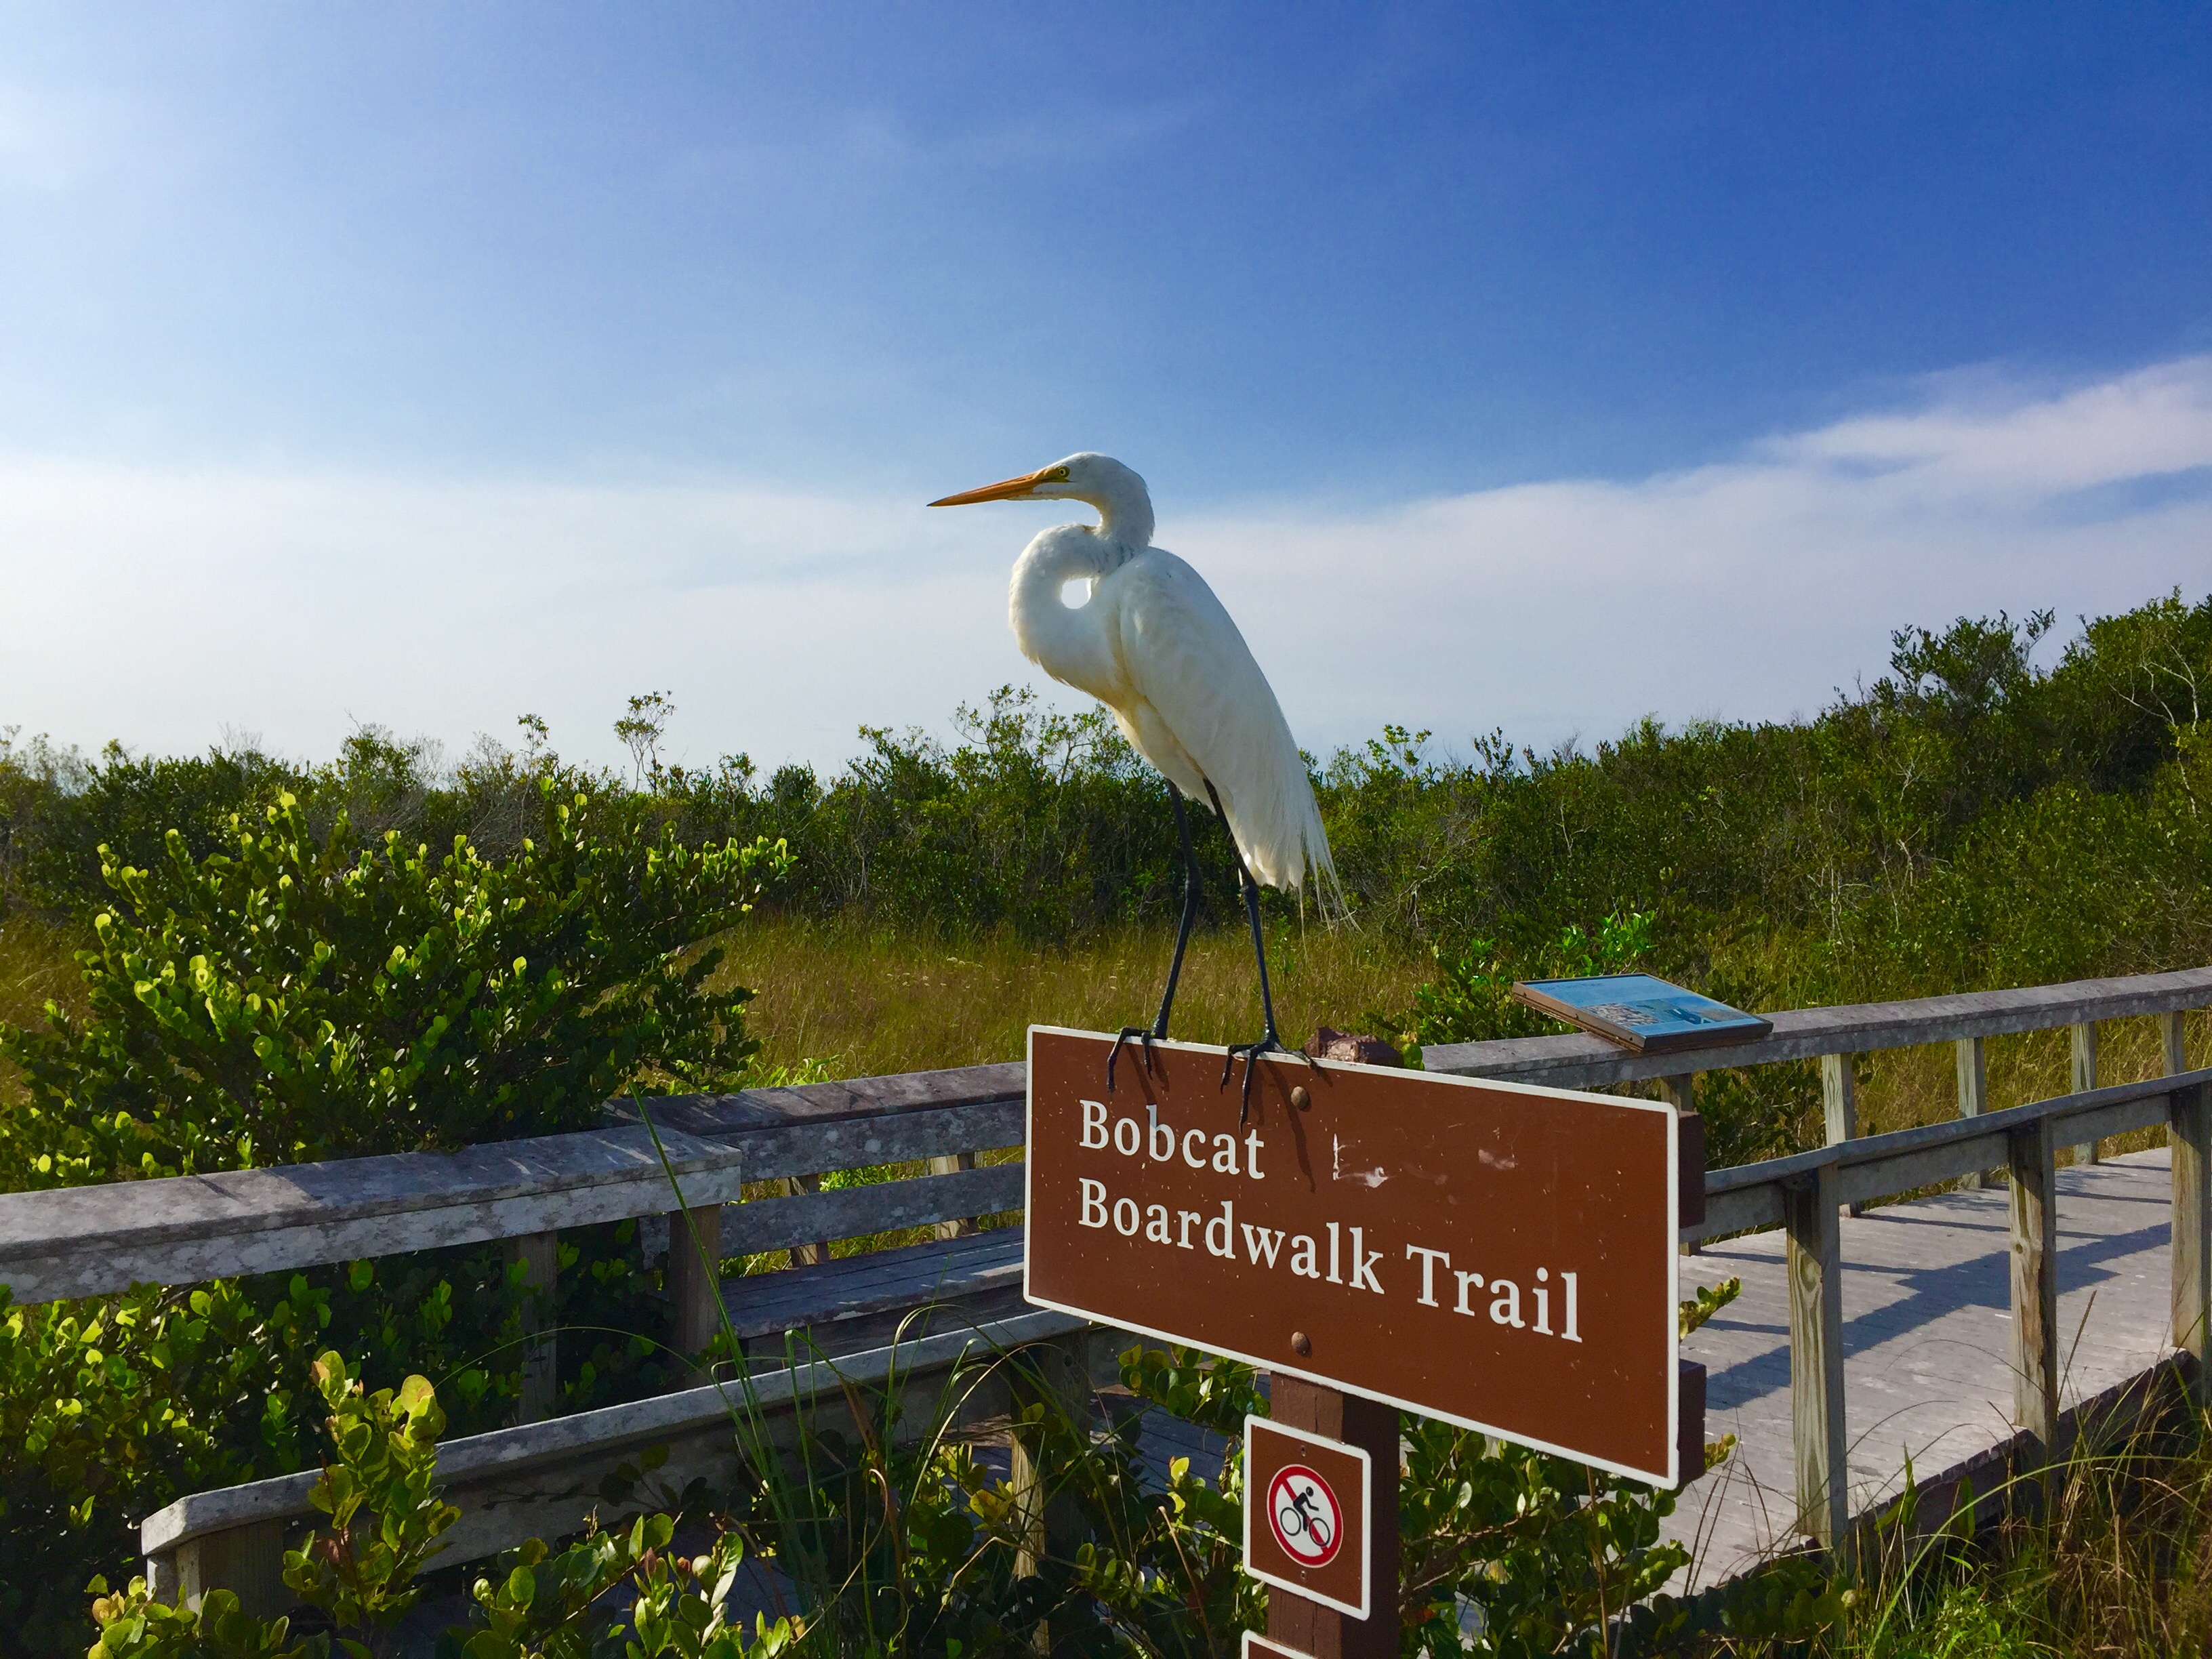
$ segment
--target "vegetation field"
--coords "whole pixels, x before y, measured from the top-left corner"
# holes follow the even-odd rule
[[[0,727],[0,1190],[102,1182],[502,1138],[587,1126],[610,1096],[917,1069],[1015,1057],[1031,1020],[1109,1028],[1151,1015],[1181,888],[1165,793],[1098,713],[1055,713],[1011,690],[955,716],[952,738],[873,728],[842,771],[667,764],[668,696],[641,695],[615,726],[634,757],[624,775],[563,763],[534,719],[459,757],[367,727],[323,763],[234,749],[198,757],[86,756]],[[1751,1008],[1811,1006],[2163,969],[2212,957],[2212,602],[2174,595],[2057,636],[2049,615],[1900,630],[1888,669],[1808,720],[1636,728],[1611,742],[1538,753],[1478,731],[1459,745],[1397,727],[1313,764],[1344,898],[1270,895],[1265,921],[1284,1030],[1365,1029],[1412,1048],[1549,1030],[1505,994],[1515,976],[1645,968]],[[444,1432],[476,1432],[512,1413],[528,1291],[490,1250],[462,1250],[0,1314],[0,1623],[30,1652],[80,1651],[93,1635],[85,1578],[127,1577],[132,1521],[173,1495],[320,1462],[330,1387],[403,1439],[428,1410],[374,1393],[428,1376]],[[1665,1580],[1655,1498],[1449,1436],[1419,1445],[1407,1568],[1424,1651],[1589,1650],[1607,1615]],[[1897,1652],[2039,1651],[2031,1617],[1954,1641],[1966,1585],[2018,1613],[2036,1595],[2033,1552],[2078,1548],[2049,1530],[1905,1575],[1899,1618],[1873,1631],[1836,1583],[1778,1579],[1729,1611],[1646,1608],[1638,1641]],[[1100,1554],[1054,1569],[1055,1618],[1097,1652],[1215,1652],[1249,1611],[1214,1551],[1235,1516],[1233,1481],[1140,1516],[1100,1509]],[[564,1409],[649,1394],[673,1376],[660,1272],[627,1226],[568,1235],[554,1319],[596,1335],[561,1347]],[[2200,1465],[2166,1447],[2157,1481],[2109,1487],[2114,1559],[2151,1583],[2162,1631],[2191,1630]],[[1225,841],[1200,825],[1209,898],[1176,1005],[1176,1035],[1212,1043],[1257,1035],[1258,1004]],[[1700,1097],[1717,1163],[1772,1156],[1818,1140],[1818,1076],[1790,1065],[1708,1075]],[[981,1475],[935,1465],[867,1475],[920,1493],[904,1573],[957,1534],[977,1560],[1014,1549]],[[991,1605],[946,1624],[947,1589],[902,1578],[900,1628],[935,1652],[1043,1619],[1037,1595],[994,1567]],[[1878,1130],[1954,1110],[1948,1050],[1862,1059],[1862,1121]],[[1133,1384],[1185,1414],[1230,1413],[1240,1382],[1157,1354],[1133,1362]],[[2063,1087],[2063,1036],[1992,1042],[1990,1093],[2002,1104]],[[2148,1022],[2118,1022],[2105,1032],[2107,1079],[2159,1069]],[[835,1608],[791,1640],[863,1652]],[[769,1553],[803,1547],[788,1519],[746,1534]],[[2165,1518],[2157,1547],[2128,1533],[2144,1504]],[[2212,1033],[2191,1021],[2191,1055],[2212,1059]]]

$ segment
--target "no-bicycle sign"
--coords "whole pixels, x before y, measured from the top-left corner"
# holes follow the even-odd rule
[[[1240,1077],[1221,1087],[1221,1050],[1158,1042],[1149,1068],[1134,1044],[1125,1045],[1107,1089],[1110,1036],[1034,1026],[1030,1034],[1025,1291],[1030,1301],[1322,1383],[1667,1486],[1676,1483],[1678,1139],[1675,1113],[1662,1103],[1330,1062],[1263,1061],[1248,1119],[1240,1122]]]

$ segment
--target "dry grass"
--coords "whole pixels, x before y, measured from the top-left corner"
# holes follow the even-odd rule
[[[925,938],[768,918],[750,923],[728,940],[727,975],[758,990],[748,1019],[770,1066],[818,1060],[831,1076],[862,1076],[1020,1059],[1030,1023],[1109,1030],[1152,1018],[1173,941],[1164,933],[1122,932],[1063,949],[1034,947],[1001,938],[956,947]],[[1321,1022],[1350,1030],[1367,1008],[1403,1008],[1431,966],[1354,931],[1279,928],[1269,939],[1269,963],[1279,1019],[1286,1042],[1303,1043]],[[1225,931],[1194,938],[1185,964],[1172,1027],[1176,1037],[1211,1044],[1249,1039],[1260,1034],[1260,1006],[1248,934]]]
[[[1958,1115],[1954,1049],[1947,1044],[1890,1051],[1867,1057],[1872,1077],[1862,1076],[1858,1101],[1861,1133],[1868,1134],[1945,1121]],[[1984,1046],[1989,1108],[1996,1109],[2051,1098],[2071,1089],[2070,1035],[2062,1030],[1989,1039]],[[2166,1070],[2160,1020],[2143,1018],[2102,1023],[2099,1029],[2098,1082],[2108,1085],[2157,1077]],[[2201,1012],[2185,1018],[2186,1045],[2191,1066],[2212,1065],[2212,1021]],[[2103,1143],[2106,1155],[2165,1145],[2165,1131],[2153,1128]]]
[[[2212,1425],[2198,1412],[2159,1424],[2131,1419],[2124,1410],[2087,1437],[2049,1474],[2020,1476],[2008,1513],[1978,1537],[1966,1540],[1950,1528],[1930,1538],[1908,1523],[1884,1528],[1856,1560],[1856,1597],[1847,1619],[1813,1650],[1874,1659],[1965,1659],[1966,1656],[2093,1655],[2162,1656],[2205,1653],[2212,1626]],[[1778,1651],[1771,1643],[1722,1644],[1712,1652],[1747,1655]]]
[[[0,1022],[33,1027],[42,1022],[45,1005],[50,1000],[74,1011],[82,1008],[82,982],[72,953],[76,945],[69,933],[17,909],[0,919]],[[0,1104],[14,1097],[18,1085],[15,1069],[5,1061],[0,1061]]]

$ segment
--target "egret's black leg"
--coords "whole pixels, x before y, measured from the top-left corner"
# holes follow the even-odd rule
[[[1196,917],[1202,890],[1202,874],[1197,860],[1183,799],[1180,790],[1170,781],[1167,786],[1185,866],[1186,879],[1184,901],[1164,993],[1152,1030],[1153,1036],[1163,1039],[1168,1036],[1170,1016],[1188,944]]]
[[[1149,1070],[1152,1042],[1168,1036],[1170,1017],[1188,940],[1195,921],[1202,890],[1202,875],[1197,860],[1182,794],[1171,781],[1167,787],[1184,862],[1186,877],[1184,901],[1170,970],[1158,1016],[1151,1029],[1123,1026],[1109,1054],[1107,1072],[1107,1089],[1112,1092],[1115,1062],[1122,1042],[1133,1040],[1139,1042]]]
[[[1236,1058],[1241,1054],[1248,1061],[1242,1091],[1240,1123],[1248,1121],[1252,1084],[1260,1057],[1268,1052],[1295,1054],[1310,1067],[1314,1062],[1302,1051],[1290,1050],[1280,1041],[1273,1013],[1259,906],[1259,887],[1243,860],[1232,833],[1231,842],[1239,876],[1257,963],[1263,1010],[1263,1035],[1256,1042],[1231,1045],[1225,1054],[1222,1086],[1225,1087]],[[1206,785],[1216,811],[1226,828],[1227,819],[1210,780]]]

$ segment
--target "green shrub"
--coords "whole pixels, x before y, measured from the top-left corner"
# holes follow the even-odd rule
[[[543,834],[501,864],[483,860],[465,840],[439,855],[388,834],[379,852],[355,852],[343,817],[319,843],[293,795],[283,793],[254,823],[234,817],[224,849],[197,860],[176,830],[154,866],[103,866],[115,902],[94,916],[94,947],[81,956],[90,1012],[77,1019],[51,1006],[45,1031],[0,1028],[0,1054],[21,1069],[28,1099],[0,1121],[6,1182],[18,1188],[458,1145],[590,1127],[615,1091],[634,1081],[708,1089],[729,1086],[755,1049],[742,1025],[745,988],[709,988],[721,951],[708,941],[739,918],[781,857],[765,843],[691,848],[620,800],[557,799],[546,784]]]
[[[156,1601],[142,1577],[112,1595],[101,1579],[92,1584],[96,1637],[87,1659],[328,1659],[333,1641],[354,1659],[388,1651],[392,1632],[421,1595],[416,1578],[459,1512],[434,1490],[436,1442],[444,1423],[433,1387],[419,1375],[396,1389],[368,1393],[336,1352],[325,1352],[310,1372],[329,1412],[325,1425],[334,1450],[310,1497],[328,1521],[285,1559],[284,1583],[333,1628],[293,1642],[289,1618],[260,1619],[244,1613],[231,1591],[210,1591],[197,1612]],[[447,1632],[452,1650],[476,1659],[577,1659],[610,1650],[637,1659],[733,1659],[786,1651],[796,1633],[789,1621],[759,1625],[751,1641],[726,1621],[726,1603],[743,1557],[742,1543],[727,1534],[693,1561],[672,1555],[673,1520],[666,1515],[640,1516],[629,1528],[607,1533],[595,1526],[557,1555],[535,1539],[512,1553],[507,1571],[474,1583],[471,1624]],[[626,1617],[599,1604],[626,1579],[636,1594]]]
[[[293,797],[283,793],[252,823],[234,818],[224,848],[195,861],[179,835],[152,870],[108,865],[112,899],[82,962],[89,1012],[76,1019],[50,1007],[45,1030],[0,1030],[0,1052],[22,1070],[26,1097],[0,1115],[0,1178],[17,1188],[410,1149],[593,1126],[617,1087],[727,1086],[739,1080],[754,1048],[741,1020],[747,989],[716,987],[716,934],[738,920],[781,858],[765,845],[690,848],[637,802],[559,796],[538,785],[544,831],[496,864],[460,842],[440,859],[387,837],[380,853],[352,849],[343,814],[319,842]],[[0,1311],[0,1612],[40,1632],[65,1628],[53,1564],[118,1564],[132,1553],[127,1522],[185,1492],[289,1470],[307,1453],[286,1384],[324,1341],[343,1340],[379,1376],[438,1369],[472,1432],[502,1422],[518,1389],[524,1286],[495,1247],[479,1247],[197,1287],[147,1288],[81,1303]],[[562,1346],[562,1385],[574,1405],[600,1404],[661,1383],[668,1310],[625,1225],[568,1233],[553,1320],[598,1333]]]

